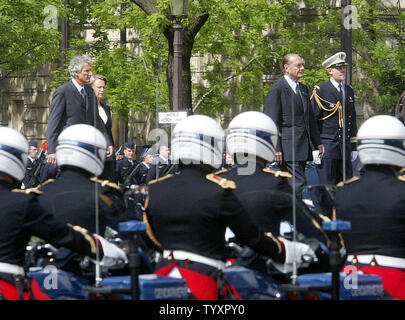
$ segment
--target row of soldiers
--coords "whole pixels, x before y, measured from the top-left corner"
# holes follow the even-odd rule
[[[294,199],[289,179],[293,179],[289,173],[269,169],[266,164],[274,160],[278,134],[276,124],[264,113],[251,111],[239,114],[230,123],[227,136],[216,121],[206,116],[193,115],[180,122],[173,131],[171,159],[178,165],[177,173],[169,173],[148,183],[149,191],[142,218],[147,224],[147,234],[154,246],[163,256],[157,263],[156,274],[184,278],[193,296],[199,299],[214,299],[239,295],[222,277],[228,253],[224,237],[226,228],[230,228],[238,242],[271,259],[274,268],[283,273],[291,273],[294,266],[305,270],[309,262],[320,263],[315,269],[325,271],[323,263],[308,244],[291,240],[280,232],[280,221],[296,222],[296,230],[307,237],[314,237],[328,246],[330,240],[320,227],[322,221],[338,218],[352,222],[352,230],[342,235],[347,253],[347,262],[365,273],[382,276],[384,288],[395,298],[405,299],[403,285],[405,256],[403,248],[405,229],[401,214],[405,197],[403,189],[405,160],[405,127],[398,119],[388,116],[376,116],[366,121],[358,131],[357,144],[360,159],[366,168],[362,176],[340,184],[335,196],[334,210],[329,217],[311,211],[298,199]],[[58,138],[56,153],[60,176],[56,179],[50,179],[35,189],[12,189],[24,176],[28,144],[21,134],[9,128],[2,128],[0,146],[0,280],[10,283],[13,287],[0,286],[1,297],[10,298],[30,294],[36,296],[42,293],[25,292],[19,284],[25,273],[23,266],[25,247],[31,235],[36,235],[56,245],[94,257],[97,244],[101,247],[101,257],[126,260],[125,253],[101,237],[107,226],[117,229],[118,222],[122,219],[122,190],[116,183],[97,178],[103,173],[107,144],[101,132],[89,125],[73,125],[64,130]],[[229,154],[233,157],[235,166],[229,170],[221,170],[225,140]],[[292,214],[294,202],[297,210],[295,218]],[[346,258],[342,249],[342,266]]]

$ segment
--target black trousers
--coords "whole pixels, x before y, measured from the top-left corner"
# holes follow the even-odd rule
[[[298,161],[294,162],[288,161],[284,161],[281,166],[280,165],[281,170],[287,171],[293,175],[293,171],[295,170],[295,180],[296,196],[301,199],[302,197],[302,192],[306,184],[306,178],[305,173],[306,161]],[[289,178],[288,181],[292,188],[293,186],[293,178]]]
[[[343,180],[343,163],[342,159],[333,159],[324,158],[319,166],[317,164],[317,171],[319,178],[319,184],[328,184],[335,185]],[[345,167],[346,171],[346,180],[350,179],[353,175],[353,170],[350,158],[346,159],[346,163]]]

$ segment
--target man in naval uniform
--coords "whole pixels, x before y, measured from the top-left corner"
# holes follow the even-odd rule
[[[316,167],[320,184],[331,184],[335,185],[343,180],[343,147],[346,151],[345,156],[346,180],[353,176],[353,170],[351,162],[351,156],[355,157],[355,144],[352,139],[357,133],[356,115],[353,89],[348,85],[344,83],[346,68],[346,54],[343,52],[338,52],[324,61],[322,64],[326,69],[331,78],[326,82],[315,86],[311,97],[312,108],[317,121],[321,139],[325,148],[325,152],[320,164]],[[345,148],[343,145],[345,140]]]

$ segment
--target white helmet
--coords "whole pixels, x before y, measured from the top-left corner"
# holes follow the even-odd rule
[[[7,127],[0,127],[0,171],[5,173],[16,179],[16,180],[21,181],[24,177],[26,172],[26,168],[28,153],[28,143],[25,137],[19,132],[14,129]]]
[[[359,129],[357,136],[357,148],[361,163],[365,165],[368,164],[382,164],[393,165],[401,167],[405,167],[405,127],[400,120],[392,116],[384,115],[378,115],[366,120]]]
[[[224,148],[225,133],[217,121],[205,115],[192,115],[181,121],[176,125],[172,133],[173,137],[171,147],[172,157],[173,161],[182,160],[183,164],[196,163],[202,163],[207,164],[215,168],[219,168],[222,163],[222,155]]]
[[[273,120],[264,113],[255,111],[248,111],[239,114],[233,118],[228,127],[228,131],[226,139],[227,152],[232,155],[239,153],[246,153],[250,155],[254,155],[270,162],[274,161],[275,150],[278,132],[277,128]]]
[[[68,127],[58,136],[58,144],[56,148],[56,154],[58,166],[68,165],[78,167],[90,172],[96,176],[99,176],[102,172],[104,168],[104,162],[106,154],[107,143],[105,138],[101,132],[93,126],[85,124],[77,124]]]

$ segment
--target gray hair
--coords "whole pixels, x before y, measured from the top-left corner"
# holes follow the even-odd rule
[[[73,57],[70,62],[70,64],[68,68],[71,78],[74,78],[76,72],[80,72],[83,68],[84,63],[88,63],[90,66],[92,63],[92,59],[90,56],[86,55],[79,55],[74,57]]]
[[[104,81],[107,86],[107,78],[105,76],[98,74],[96,74],[91,76],[90,85],[93,86],[93,85],[96,80],[100,80]]]

